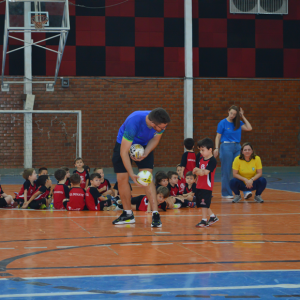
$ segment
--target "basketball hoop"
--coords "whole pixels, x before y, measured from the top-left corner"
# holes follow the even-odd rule
[[[35,15],[31,17],[31,24],[34,24],[35,28],[35,29],[39,30],[40,29],[44,29],[45,24],[48,22],[48,19],[46,15]]]

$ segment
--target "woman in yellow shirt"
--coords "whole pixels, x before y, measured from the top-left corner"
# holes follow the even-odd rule
[[[262,175],[262,165],[260,157],[256,155],[251,144],[248,142],[243,144],[240,152],[240,156],[238,156],[234,159],[232,167],[233,171],[233,178],[230,182],[230,187],[235,194],[235,196],[232,202],[235,203],[239,202],[241,199],[240,191],[251,191],[256,190],[256,195],[254,199],[256,202],[260,203],[264,202],[261,196],[262,193],[266,187],[267,183],[266,179]]]

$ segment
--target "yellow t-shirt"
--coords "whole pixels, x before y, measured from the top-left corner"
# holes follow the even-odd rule
[[[260,169],[262,169],[262,165],[261,160],[259,156],[256,156],[255,159],[252,159],[248,162],[244,160],[240,160],[238,155],[234,160],[232,167],[233,169],[238,171],[239,175],[240,175],[248,179],[248,180],[255,176],[257,174],[257,170]]]

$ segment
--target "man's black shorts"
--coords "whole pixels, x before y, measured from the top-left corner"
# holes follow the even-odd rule
[[[121,144],[117,143],[116,142],[114,149],[112,160],[114,168],[114,172],[117,173],[127,173],[127,171],[123,163],[120,153]],[[135,160],[135,163],[139,169],[153,169],[154,167],[154,157],[153,150],[146,158],[141,161],[137,162]]]
[[[212,191],[208,190],[200,189],[196,189],[196,203],[198,208],[210,208],[212,195]]]

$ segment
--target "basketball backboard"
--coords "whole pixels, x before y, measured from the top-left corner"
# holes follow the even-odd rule
[[[2,91],[9,91],[9,83],[15,83],[25,84],[28,80],[28,76],[24,76],[24,80],[16,81],[11,82],[7,80],[4,81],[4,74],[6,55],[12,52],[22,49],[34,46],[38,47],[57,53],[57,61],[55,71],[55,76],[54,81],[35,81],[30,79],[31,83],[45,83],[48,91],[52,91],[56,82],[68,34],[70,28],[68,0],[6,0],[5,22],[4,27],[3,50],[2,72],[1,87]],[[58,51],[39,45],[43,42],[50,39],[58,38],[59,36]],[[8,51],[8,42],[9,38],[19,41],[24,42],[24,46],[14,49]],[[31,34],[36,32],[54,33],[41,40],[31,40]],[[14,33],[20,33],[24,32],[24,40],[14,35]],[[32,58],[25,54],[25,61]]]

